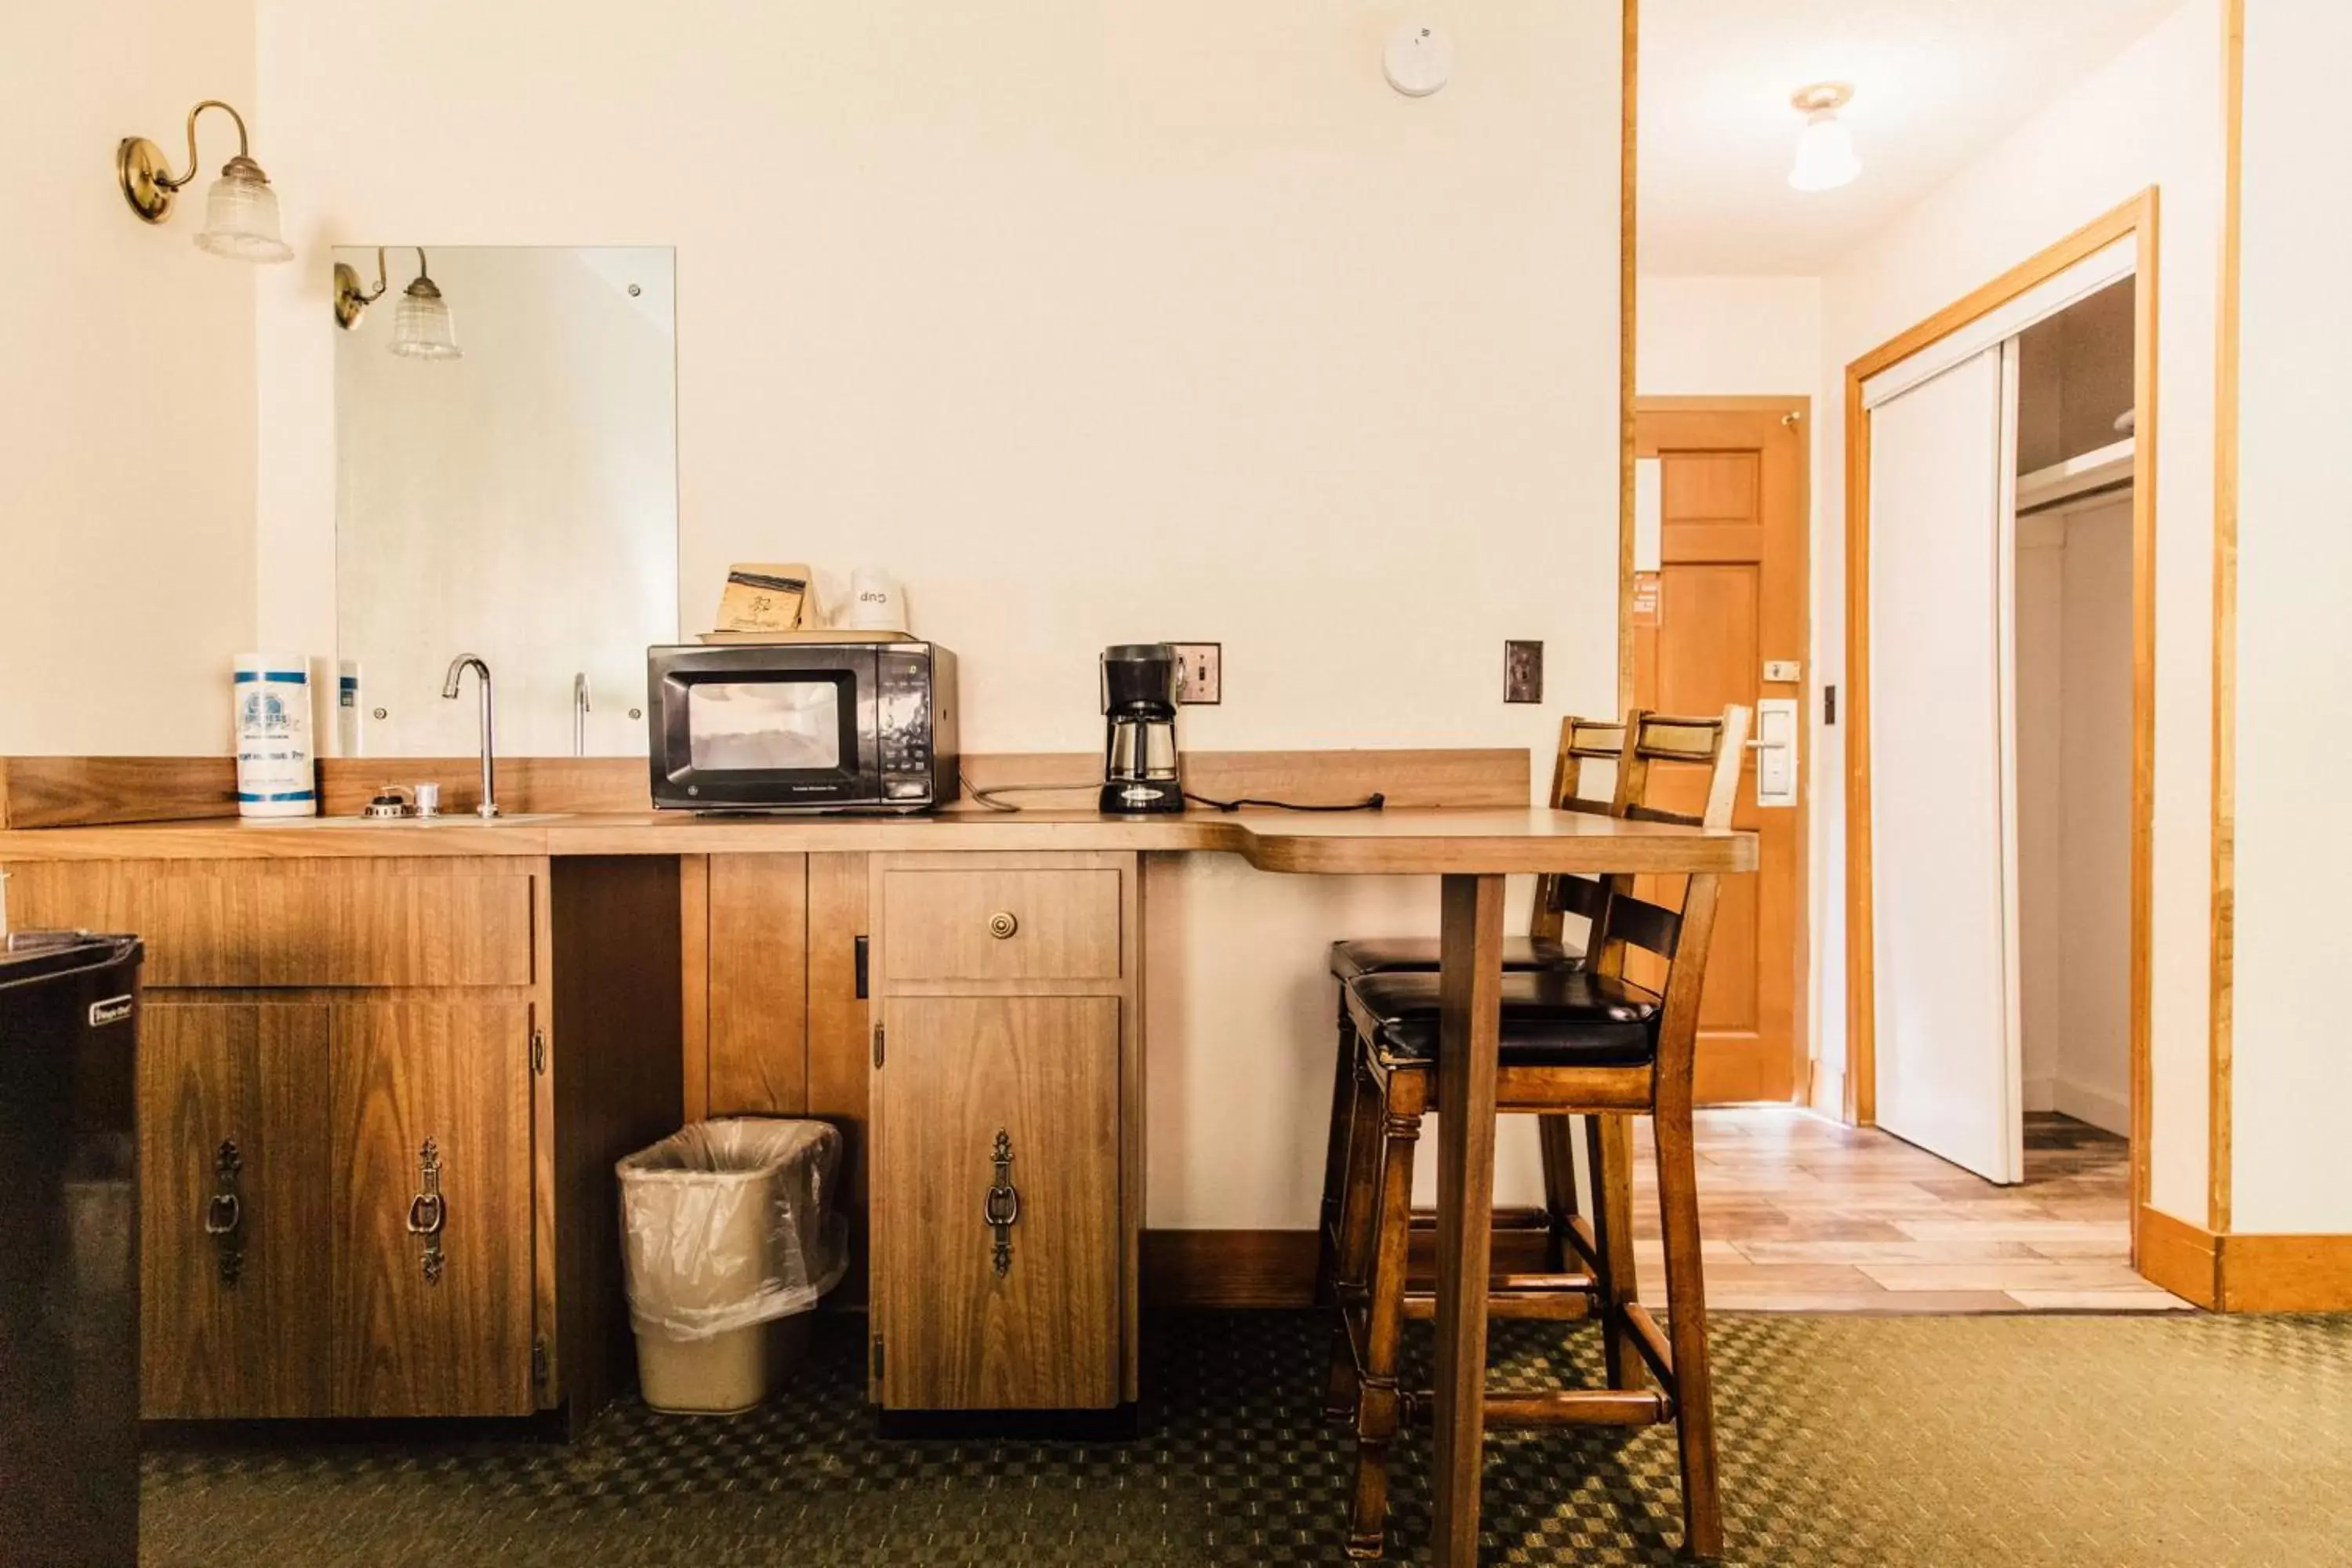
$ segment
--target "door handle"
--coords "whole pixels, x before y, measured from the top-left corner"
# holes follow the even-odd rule
[[[1007,1131],[1000,1127],[996,1134],[991,1158],[994,1166],[994,1180],[986,1195],[983,1206],[983,1222],[993,1232],[992,1258],[994,1270],[999,1277],[1008,1275],[1012,1260],[1011,1228],[1020,1218],[1021,1208],[1019,1193],[1011,1182],[1012,1150]]]
[[[239,1183],[242,1166],[241,1154],[234,1139],[224,1140],[217,1149],[215,1164],[215,1190],[205,1205],[204,1223],[205,1233],[215,1241],[219,1279],[224,1286],[235,1286],[240,1278],[242,1264],[242,1213]]]
[[[428,1136],[420,1151],[420,1183],[422,1190],[413,1196],[406,1215],[406,1229],[422,1239],[421,1267],[425,1282],[436,1285],[442,1274],[444,1259],[441,1239],[446,1210],[441,1188],[441,1164],[436,1140]]]
[[[1756,703],[1758,736],[1747,742],[1748,748],[1756,753],[1756,805],[1768,807],[1790,807],[1798,805],[1799,756],[1798,752],[1800,702],[1794,699],[1763,699]]]

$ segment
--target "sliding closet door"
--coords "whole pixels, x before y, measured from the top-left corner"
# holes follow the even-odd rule
[[[2009,977],[2015,972],[2011,919],[2009,653],[2010,427],[2013,426],[2013,379],[2004,380],[2004,347],[1994,346],[1881,404],[1872,415],[1870,458],[1870,769],[1877,1121],[1884,1129],[1998,1183],[2021,1180],[2021,1043]]]

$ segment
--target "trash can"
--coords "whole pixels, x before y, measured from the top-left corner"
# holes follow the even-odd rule
[[[625,1285],[638,1351],[643,1397],[656,1410],[728,1414],[752,1408],[774,1391],[805,1343],[808,1313],[845,1267],[845,1221],[828,1208],[840,1155],[840,1133],[827,1123],[805,1121],[737,1117],[697,1123],[616,1163],[622,1199]]]

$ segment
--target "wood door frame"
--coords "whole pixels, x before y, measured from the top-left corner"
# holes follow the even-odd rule
[[[1628,451],[1638,458],[1640,419],[1645,415],[1779,416],[1783,426],[1792,421],[1803,438],[1794,504],[1799,511],[1797,578],[1803,677],[1799,684],[1799,764],[1795,826],[1790,957],[1794,966],[1790,1024],[1794,1096],[1789,1104],[1811,1106],[1816,1058],[1813,1049],[1811,986],[1812,952],[1810,910],[1812,787],[1804,743],[1809,739],[1816,690],[1811,585],[1813,475],[1812,399],[1809,395],[1663,395],[1632,398]],[[1634,682],[1633,628],[1630,610],[1633,584],[1632,534],[1629,527],[1621,561],[1620,595],[1626,607],[1619,618],[1625,649],[1621,664],[1621,709],[1632,707]],[[1633,489],[1629,465],[1626,492],[1630,505]]]
[[[2133,654],[2129,1018],[2131,1217],[2135,1264],[2138,1260],[2140,1215],[2148,1195],[2152,865],[2155,680],[2155,573],[2158,419],[2158,192],[2150,186],[2000,276],[1849,363],[1845,375],[1846,633],[1847,1067],[1843,1111],[1849,1124],[1871,1125],[1875,1120],[1874,923],[1870,805],[1870,413],[1862,401],[1864,382],[1947,337],[2121,238],[2135,237],[2135,447],[2133,475]]]

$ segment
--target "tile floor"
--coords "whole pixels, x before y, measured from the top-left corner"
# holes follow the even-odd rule
[[[1875,1129],[1852,1129],[1790,1109],[1742,1109],[1699,1113],[1699,1175],[1709,1306],[1718,1310],[1958,1313],[2032,1310],[2141,1311],[2190,1310],[2185,1302],[2136,1275],[2129,1265],[2128,1147],[2125,1140],[2054,1113],[2027,1116],[2025,1183],[2004,1189]],[[1664,1270],[1645,1121],[1636,1197],[1637,1258],[1646,1294],[1657,1295]]]

